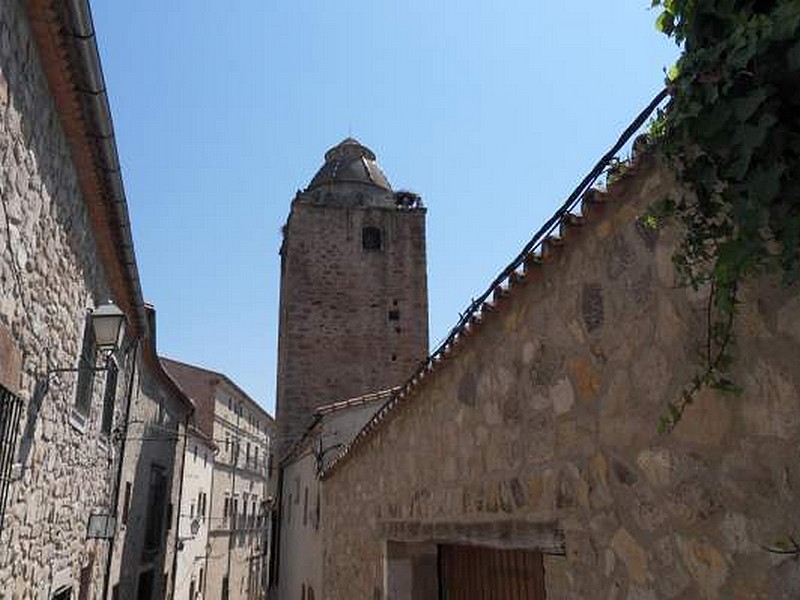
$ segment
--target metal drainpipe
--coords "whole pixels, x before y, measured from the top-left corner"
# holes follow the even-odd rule
[[[179,532],[184,476],[186,457],[186,452],[189,436],[188,432],[191,415],[190,411],[186,417],[183,448],[181,455],[182,460],[181,464],[179,490],[177,505],[174,509],[176,516],[175,535],[172,577],[172,598],[175,597],[177,569],[178,553],[178,547],[180,539],[180,530]]]
[[[281,535],[283,480],[284,471],[282,466],[278,466],[277,478],[276,501],[271,517],[270,542],[269,577],[269,588],[277,590],[277,586],[279,582],[280,557],[280,539]]]
[[[111,186],[110,201],[118,219],[121,238],[119,242],[123,256],[121,260],[131,282],[132,292],[132,307],[143,327],[146,327],[146,319],[128,212],[112,121],[110,105],[103,76],[91,11],[88,0],[66,0],[68,11],[73,18],[75,30],[71,34],[86,72],[86,91],[82,92],[84,108],[90,112],[97,122],[99,139],[96,143],[105,164],[103,168]]]
[[[114,544],[119,526],[117,522],[119,502],[119,493],[125,456],[126,442],[132,400],[133,384],[137,368],[137,359],[140,341],[140,338],[136,338],[133,343],[132,367],[129,375],[128,384],[126,395],[126,404],[122,431],[121,444],[115,484],[112,493],[114,504],[112,515],[114,517],[116,530],[109,544],[108,554],[106,563],[104,593],[103,597],[107,599],[109,595]]]

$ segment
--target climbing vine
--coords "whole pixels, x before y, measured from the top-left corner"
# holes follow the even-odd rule
[[[700,371],[679,399],[670,404],[659,425],[662,432],[672,430],[695,395],[704,385],[734,392],[738,387],[726,376],[735,342],[732,331],[742,280],[768,272],[779,273],[786,285],[800,281],[800,1],[790,0],[653,0],[652,5],[659,10],[656,27],[682,47],[683,53],[667,74],[672,99],[654,122],[651,134],[673,167],[686,193],[660,202],[648,220],[655,227],[665,218],[680,221],[684,234],[673,258],[680,281],[694,289],[709,288],[708,333]]]

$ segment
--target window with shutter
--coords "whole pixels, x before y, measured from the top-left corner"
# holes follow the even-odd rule
[[[82,417],[87,418],[89,414],[90,410],[97,351],[90,319],[87,317],[84,323],[84,331],[81,349],[78,361],[78,371],[75,401],[75,410]]]
[[[118,376],[118,369],[116,361],[110,357],[106,361],[107,372],[106,373],[106,381],[104,394],[101,430],[105,435],[109,435],[112,427]]]

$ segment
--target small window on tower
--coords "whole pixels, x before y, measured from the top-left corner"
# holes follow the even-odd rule
[[[362,229],[362,249],[370,251],[378,251],[382,250],[382,233],[380,229],[376,227],[366,227]]]

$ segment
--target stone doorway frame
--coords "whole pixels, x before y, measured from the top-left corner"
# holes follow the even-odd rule
[[[516,549],[542,552],[546,560],[548,556],[565,557],[565,540],[563,530],[556,521],[537,522],[505,519],[495,521],[473,522],[430,522],[393,520],[380,523],[384,542],[383,599],[388,600],[439,600],[439,565],[438,546],[446,544],[481,546],[498,549]],[[544,571],[547,578],[547,563]]]

